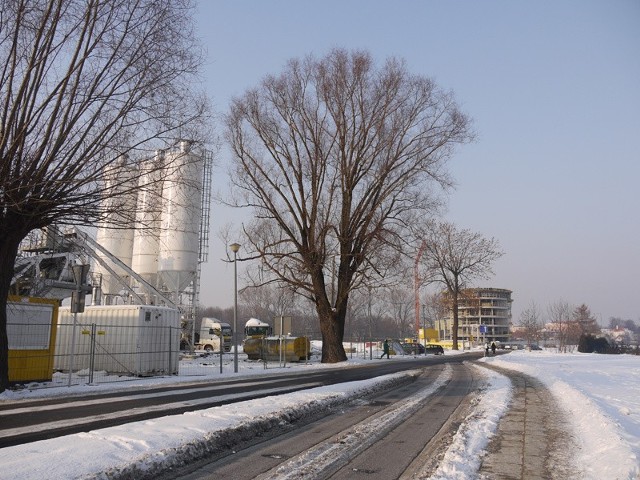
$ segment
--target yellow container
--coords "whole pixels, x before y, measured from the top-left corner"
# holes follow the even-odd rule
[[[250,360],[256,360],[260,359],[268,361],[276,361],[283,360],[289,362],[297,362],[307,360],[311,352],[310,347],[310,342],[308,337],[267,337],[265,338],[254,338],[246,339],[244,345],[244,351]]]
[[[9,296],[7,304],[7,331],[9,343],[8,358],[9,382],[16,383],[43,381],[52,381],[59,301],[51,299]]]
[[[265,338],[258,338],[253,337],[245,339],[243,346],[243,351],[247,356],[249,360],[260,360],[262,356],[263,346],[264,341],[265,343]]]

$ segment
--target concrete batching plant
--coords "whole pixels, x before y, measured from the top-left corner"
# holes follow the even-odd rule
[[[191,142],[182,140],[170,149],[156,151],[152,157],[139,161],[132,161],[126,156],[120,157],[110,172],[105,172],[103,208],[111,215],[97,227],[95,238],[77,228],[62,232],[54,227],[49,227],[36,245],[25,248],[16,265],[17,274],[12,283],[16,286],[16,294],[60,298],[69,297],[76,286],[68,274],[68,264],[88,262],[88,256],[93,258],[91,275],[93,290],[92,301],[94,305],[142,304],[178,307],[185,323],[192,323],[195,316],[194,308],[198,305],[200,266],[207,259],[212,159],[211,152],[195,147]],[[60,261],[51,262],[52,255],[61,256]]]
[[[97,241],[108,251],[137,275],[132,277],[127,269],[113,269],[120,278],[113,278],[113,274],[102,264],[97,265],[96,271],[103,279],[100,290],[100,297],[93,302],[106,304],[127,303],[127,285],[141,296],[147,304],[166,303],[167,298],[190,317],[192,307],[197,304],[200,263],[206,261],[207,233],[209,225],[210,175],[211,163],[210,152],[193,149],[189,141],[180,141],[174,148],[156,152],[155,156],[141,163],[138,175],[122,178],[115,188],[126,189],[131,181],[138,181],[137,196],[132,202],[131,208],[136,214],[129,228],[113,229],[109,220],[98,228]],[[163,298],[157,298],[154,292],[144,288],[145,281],[161,293]],[[122,219],[116,219],[122,225]]]

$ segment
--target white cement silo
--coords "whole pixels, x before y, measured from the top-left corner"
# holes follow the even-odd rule
[[[105,174],[104,198],[101,207],[106,213],[106,220],[101,223],[96,233],[96,241],[118,259],[127,266],[131,267],[134,232],[134,215],[136,204],[135,188],[137,175],[137,169],[128,163],[127,158],[123,156],[116,161],[111,170]],[[120,281],[128,282],[128,274],[121,269],[117,265],[113,266],[114,275],[97,262],[94,271],[101,274],[101,293],[107,297],[117,295],[123,288]],[[101,252],[97,252],[98,256],[111,266],[113,261]]]
[[[200,229],[202,210],[202,184],[204,164],[204,157],[191,151],[189,142],[181,141],[178,148],[166,153],[167,174],[163,186],[163,203],[158,262],[158,278],[160,287],[164,290],[174,293],[184,292],[191,282],[196,279],[198,267]]]
[[[136,217],[136,227],[133,244],[132,269],[146,281],[156,288],[157,284],[159,243],[162,208],[162,178],[165,155],[163,151],[157,151],[154,158],[146,161],[141,166]]]

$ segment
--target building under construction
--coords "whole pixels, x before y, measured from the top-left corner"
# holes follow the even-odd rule
[[[462,291],[458,300],[458,341],[471,345],[486,342],[509,342],[510,334],[512,294],[511,290],[495,288],[470,288]],[[452,309],[448,308],[444,317],[439,319],[436,323],[436,327],[439,333],[439,339],[447,341],[452,341],[453,313]],[[446,299],[451,298],[445,294]]]

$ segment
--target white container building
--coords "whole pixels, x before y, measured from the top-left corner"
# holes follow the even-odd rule
[[[176,309],[153,305],[98,305],[86,307],[84,312],[77,314],[77,323],[74,330],[74,316],[68,307],[60,307],[59,311],[54,366],[55,370],[68,371],[72,353],[74,354],[73,370],[84,370],[91,368],[92,332],[95,331],[95,342],[93,371],[105,371],[109,373],[142,376],[165,374],[177,374],[179,365],[180,321],[180,312]],[[72,338],[75,329],[75,348],[72,352]]]

